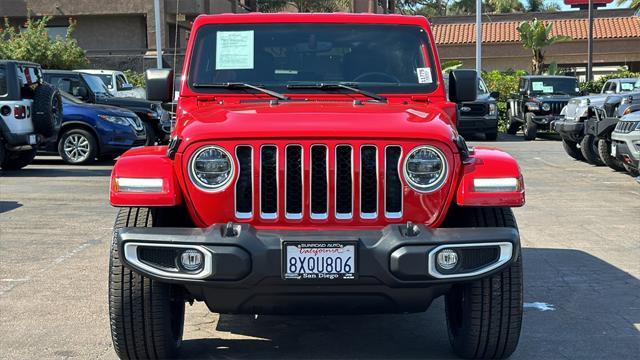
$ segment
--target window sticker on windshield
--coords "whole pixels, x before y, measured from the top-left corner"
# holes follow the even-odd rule
[[[428,84],[433,82],[432,80],[431,71],[429,67],[425,67],[427,68],[417,68],[416,71],[417,69],[418,82],[421,84]]]
[[[621,89],[624,91],[633,90],[633,84],[631,83],[621,83]]]
[[[536,81],[532,82],[532,90],[535,91],[543,91],[544,84],[542,83],[544,82],[534,82]]]
[[[254,69],[254,30],[249,31],[218,31],[216,35],[216,70]]]
[[[553,86],[543,86],[543,90],[542,88],[543,93],[553,93],[554,91],[554,90]]]

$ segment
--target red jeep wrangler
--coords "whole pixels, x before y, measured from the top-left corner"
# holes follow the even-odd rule
[[[177,111],[177,122],[169,145],[132,149],[119,158],[111,175],[110,204],[121,208],[116,221],[111,253],[109,301],[112,337],[116,353],[123,358],[164,358],[176,356],[182,338],[185,302],[204,301],[212,312],[239,314],[291,314],[409,312],[424,312],[435,298],[444,295],[450,340],[456,354],[468,358],[507,357],[517,348],[522,315],[522,262],[516,221],[510,208],[524,205],[524,184],[518,165],[510,155],[495,149],[468,148],[456,130],[456,103],[475,100],[478,74],[469,70],[453,71],[449,79],[449,102],[446,97],[434,40],[426,18],[390,15],[320,14],[231,14],[198,17],[194,23],[185,58]],[[170,70],[150,70],[147,74],[148,95],[152,100],[171,101],[173,77]]]

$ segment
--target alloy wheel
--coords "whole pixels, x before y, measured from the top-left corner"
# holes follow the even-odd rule
[[[65,139],[63,148],[66,156],[73,162],[81,162],[87,159],[90,152],[90,144],[87,138],[82,135],[78,134],[71,134]]]

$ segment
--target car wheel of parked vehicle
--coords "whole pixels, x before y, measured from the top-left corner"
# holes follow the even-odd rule
[[[612,156],[611,155],[611,142],[603,139],[599,139],[597,147],[599,156],[602,161],[608,166],[613,169],[617,171],[625,171],[624,164],[622,161]]]
[[[523,127],[524,139],[527,140],[535,140],[535,139],[537,135],[537,125],[533,120],[533,114],[529,113],[528,112],[525,116],[525,123]]]
[[[495,131],[493,131],[485,133],[485,139],[488,141],[493,141],[497,140],[498,134],[497,130]]]
[[[582,138],[580,145],[580,149],[586,161],[590,164],[597,166],[603,166],[604,162],[600,158],[598,151],[598,139],[595,135],[587,134]]]
[[[98,147],[97,142],[94,136],[86,130],[74,128],[66,131],[60,138],[58,145],[58,152],[65,162],[76,165],[79,164],[86,164],[94,161],[98,152]]]
[[[576,160],[584,161],[584,158],[581,151],[580,150],[577,143],[566,139],[562,139],[562,141],[563,147],[566,153],[571,157]]]
[[[520,255],[510,267],[490,277],[473,282],[454,285],[445,297],[445,306],[449,339],[455,353],[464,358],[505,358],[511,355],[517,346],[521,329],[523,310],[522,260]],[[512,210],[508,208],[458,208],[450,215],[457,216],[457,225],[464,227],[507,227],[518,229]]]
[[[112,340],[117,355],[122,359],[140,359],[144,358],[163,359],[175,358],[182,341],[185,307],[184,291],[181,287],[143,277],[123,266],[117,246],[113,241],[111,247],[109,282],[109,309]],[[114,227],[114,231],[126,227],[155,227],[162,225],[158,215],[159,209],[154,210],[147,208],[122,208],[118,213]]]
[[[35,131],[46,137],[54,136],[60,128],[62,120],[62,102],[60,92],[50,84],[44,83],[39,85],[35,90],[33,100],[33,105],[32,120]]]
[[[631,175],[635,177],[640,176],[640,172],[639,170],[634,168],[627,164],[623,164],[624,167],[627,172]]]
[[[156,144],[157,138],[155,130],[152,124],[151,124],[147,122],[143,122],[146,134],[146,139],[145,146],[152,146]]]
[[[0,167],[5,170],[18,170],[28,165],[32,162],[36,155],[36,149],[23,150],[15,151],[11,150],[3,149],[4,153],[2,161],[0,164]]]
[[[508,108],[507,107],[507,112],[508,116],[509,124],[507,131],[507,133],[511,135],[515,135],[519,129],[521,125],[513,116],[510,109]]]

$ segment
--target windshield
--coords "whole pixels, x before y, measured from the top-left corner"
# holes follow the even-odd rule
[[[100,78],[96,75],[82,74],[83,77],[89,86],[92,91],[98,96],[108,96],[109,94],[108,90]]]
[[[191,59],[188,84],[195,91],[218,92],[240,91],[236,88],[205,88],[201,85],[237,82],[258,85],[280,92],[316,92],[322,90],[303,87],[287,90],[287,85],[304,83],[310,84],[347,82],[355,87],[375,92],[417,92],[424,93],[436,90],[437,80],[431,49],[425,32],[421,27],[396,25],[316,24],[252,24],[206,25],[197,32]]]
[[[484,94],[489,93],[489,92],[483,79],[481,78],[479,78],[478,85],[478,94]]]
[[[65,103],[80,104],[85,103],[76,97],[62,90],[59,90],[60,94],[61,94],[62,102]]]
[[[96,76],[109,88],[113,88],[113,78],[111,75],[103,74],[91,74],[95,76]]]
[[[529,87],[532,94],[553,94],[576,95],[580,92],[577,79],[573,78],[531,78]]]

